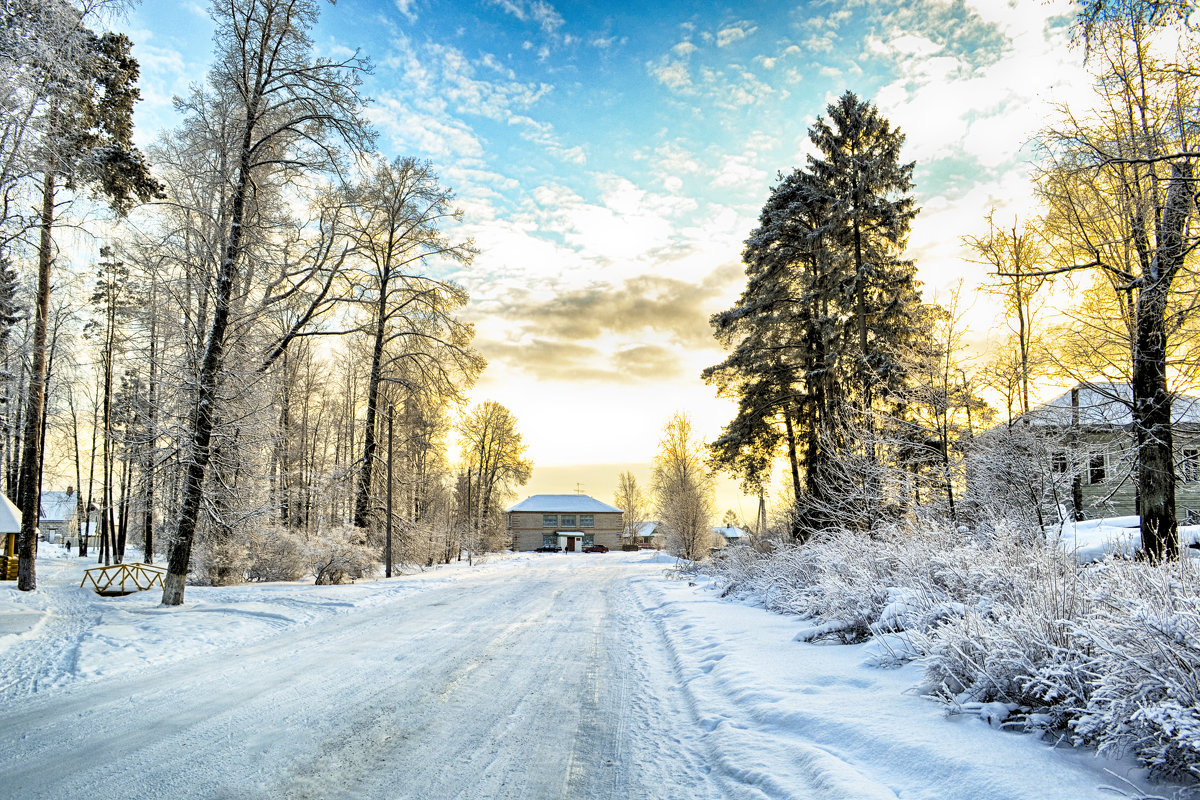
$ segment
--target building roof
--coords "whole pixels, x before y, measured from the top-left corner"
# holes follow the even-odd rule
[[[1084,426],[1129,426],[1132,422],[1132,392],[1129,383],[1101,383],[1079,384],[1079,425]],[[1070,426],[1073,420],[1072,391],[1068,390],[1044,404],[1034,407],[1025,416],[1032,424],[1063,427]],[[1200,424],[1200,398],[1175,394],[1172,405],[1172,420],[1174,424]]]
[[[54,522],[72,520],[76,514],[78,498],[74,492],[69,493],[64,491],[44,491],[41,495],[40,516],[41,522]]]
[[[721,535],[727,540],[738,539],[748,536],[747,532],[735,526],[720,526],[712,528],[714,532]]]
[[[541,494],[534,495],[507,509],[510,512],[571,513],[622,513],[621,509],[606,504],[586,495],[574,494]]]
[[[640,537],[650,537],[656,535],[657,529],[660,524],[656,521],[645,521],[639,525],[634,535]]]
[[[21,514],[15,505],[4,495],[0,493],[0,533],[19,533],[21,524]]]

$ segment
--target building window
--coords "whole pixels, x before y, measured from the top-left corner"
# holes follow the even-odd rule
[[[576,515],[572,514],[563,514],[560,518],[560,524],[564,527],[574,527],[576,524]]]
[[[1090,457],[1088,467],[1088,476],[1090,484],[1098,484],[1106,481],[1106,456],[1101,452],[1100,454],[1094,454]]]
[[[556,527],[558,523],[557,520],[557,515],[551,514],[544,514],[542,517],[542,527]]]
[[[543,534],[543,547],[557,547],[558,545],[557,536],[553,534]]]
[[[1200,481],[1200,449],[1194,448],[1185,448],[1182,452],[1182,460],[1180,465],[1179,474],[1182,481],[1189,482],[1196,482]]]
[[[507,527],[511,529],[513,526],[513,514],[506,514],[507,518]]]
[[[586,528],[594,527],[594,515],[588,514],[581,514],[579,517],[579,527]]]
[[[585,547],[589,547],[594,545],[594,535],[590,533],[583,535],[582,544]]]
[[[1055,474],[1064,474],[1068,472],[1068,462],[1067,453],[1063,451],[1057,451],[1052,453],[1051,462],[1052,472]]]

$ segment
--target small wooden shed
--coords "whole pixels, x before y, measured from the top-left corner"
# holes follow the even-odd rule
[[[0,537],[3,541],[3,555],[0,555],[0,580],[16,580],[18,571],[17,538],[20,530],[22,517],[20,512],[15,505],[4,495],[0,493]]]

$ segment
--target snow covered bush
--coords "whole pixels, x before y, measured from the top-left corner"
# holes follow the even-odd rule
[[[328,530],[313,539],[306,552],[307,565],[318,585],[346,583],[373,574],[379,553],[376,548],[369,546],[361,529],[346,526]]]
[[[247,562],[245,568],[246,579],[250,581],[293,581],[304,577],[308,570],[305,555],[306,544],[301,534],[295,531],[273,526],[254,527],[246,536]]]
[[[798,615],[813,623],[796,638],[804,640],[835,636],[847,642],[885,634],[891,656],[878,663],[916,657],[924,666],[923,692],[958,712],[976,713],[992,723],[1031,730],[1047,730],[1113,754],[1130,753],[1153,771],[1166,776],[1200,778],[1200,558],[1162,565],[1117,558],[1084,567],[1063,549],[1022,527],[999,524],[985,535],[930,526],[889,528],[867,535],[843,532],[825,532],[802,546],[781,546],[764,555],[743,547],[709,566],[725,595],[738,596],[773,611]]]
[[[1153,770],[1166,775],[1200,777],[1200,562],[1186,558],[1181,563],[1158,565],[1127,561],[1110,561],[1092,569],[1090,614],[1076,632],[1087,652],[1091,692],[1071,726],[1081,741],[1096,745],[1102,752],[1131,753]]]
[[[216,535],[210,534],[199,536],[194,548],[190,576],[191,582],[199,585],[222,586],[239,584],[245,580],[245,574],[248,557],[248,551],[244,537],[229,535]]]

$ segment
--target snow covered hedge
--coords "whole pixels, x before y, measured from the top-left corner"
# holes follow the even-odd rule
[[[1159,566],[1117,558],[1084,567],[1059,548],[1019,529],[1000,529],[984,535],[925,527],[895,529],[872,534],[829,532],[801,547],[783,546],[765,555],[741,546],[709,566],[726,595],[741,596],[774,611],[799,615],[813,622],[797,639],[835,637],[847,643],[877,636],[894,659],[917,659],[924,665],[924,692],[955,710],[978,713],[997,725],[1053,731],[1112,754],[1131,753],[1160,776],[1200,778],[1200,559]]]

